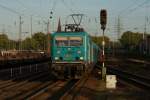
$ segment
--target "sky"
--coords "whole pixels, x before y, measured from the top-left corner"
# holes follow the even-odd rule
[[[22,38],[28,37],[31,36],[31,15],[32,17],[32,27],[33,33],[38,32],[45,32],[46,34],[46,24],[50,19],[50,30],[51,32],[55,31],[57,26],[58,20],[60,17],[62,26],[63,26],[68,18],[67,16],[71,14],[76,13],[84,14],[86,16],[84,16],[82,25],[89,34],[94,35],[102,35],[102,32],[100,28],[99,15],[101,9],[106,9],[108,14],[107,28],[105,32],[105,35],[109,37],[111,40],[115,40],[122,35],[120,34],[118,37],[117,32],[118,18],[120,19],[120,23],[121,33],[126,31],[143,32],[146,25],[146,30],[148,34],[149,30],[150,18],[150,0],[0,0],[0,33],[4,32],[12,39],[18,39],[19,35],[19,16],[21,16],[22,20]],[[48,18],[52,15],[52,19]],[[50,12],[54,12],[51,15]]]

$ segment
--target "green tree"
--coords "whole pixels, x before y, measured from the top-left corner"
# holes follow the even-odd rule
[[[26,38],[23,42],[22,40],[22,45],[23,49],[27,50],[31,50],[32,48],[31,42],[31,38]]]
[[[120,42],[124,48],[131,49],[135,48],[142,40],[142,34],[140,33],[134,33],[130,31],[127,31],[126,33],[125,31],[121,37]]]
[[[95,37],[97,36],[92,36],[92,39],[97,45],[102,46],[103,37],[101,36]],[[110,40],[109,38],[105,36],[104,39],[105,40],[105,44],[106,48],[109,46]]]
[[[32,38],[32,43],[36,43],[33,45],[36,45],[36,48],[40,50],[45,50],[47,45],[47,35],[43,34],[45,33],[39,32],[37,33],[35,33]]]
[[[11,50],[16,49],[16,41],[12,40],[8,40],[9,44],[8,42],[9,48],[9,49],[13,49]]]
[[[8,49],[9,48],[8,41],[9,41],[8,36],[4,34],[0,34],[0,49]]]

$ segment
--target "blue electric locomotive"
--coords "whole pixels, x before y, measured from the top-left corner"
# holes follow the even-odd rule
[[[69,25],[66,25],[65,31],[61,31],[53,33],[52,36],[51,46],[52,66],[52,71],[60,78],[70,77],[75,78],[80,78],[84,73],[90,71],[88,70],[92,69],[93,65],[97,63],[99,57],[98,56],[100,52],[100,50],[98,46],[93,42],[89,34],[82,29],[77,26],[72,24],[67,24]]]

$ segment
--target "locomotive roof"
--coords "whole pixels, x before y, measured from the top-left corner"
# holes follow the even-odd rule
[[[88,35],[88,33],[86,32],[57,32],[53,33],[53,36],[58,35],[62,35],[60,36],[67,35],[78,35],[79,36]]]

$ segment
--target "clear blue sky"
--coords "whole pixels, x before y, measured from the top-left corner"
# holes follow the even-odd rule
[[[148,17],[147,22],[147,32],[149,32],[149,29],[148,29],[150,21],[150,0],[0,0],[0,32],[6,31],[9,36],[9,37],[17,39],[18,38],[19,26],[19,17],[21,14],[23,20],[22,29],[23,32],[29,32],[28,34],[22,34],[23,37],[28,36],[30,35],[30,18],[32,14],[33,18],[33,32],[43,31],[44,33],[46,30],[46,25],[44,24],[48,19],[50,15],[50,11],[53,11],[53,18],[51,21],[51,31],[55,31],[57,26],[57,22],[59,17],[61,18],[61,24],[65,24],[66,17],[70,14],[75,13],[81,13],[85,14],[85,16],[83,26],[85,27],[86,31],[93,35],[97,34],[101,35],[100,27],[99,22],[99,15],[100,9],[107,9],[108,13],[108,21],[106,35],[113,39],[117,39],[116,30],[117,20],[118,16],[120,16],[122,31],[122,32],[125,31],[129,30],[142,32],[144,31],[145,17],[146,16]]]

